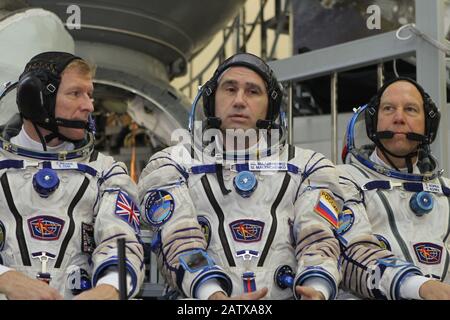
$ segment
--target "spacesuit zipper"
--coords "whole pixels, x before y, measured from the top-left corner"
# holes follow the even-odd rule
[[[69,242],[73,236],[75,225],[73,217],[73,210],[84,194],[89,184],[89,179],[85,177],[83,182],[80,188],[70,204],[68,210],[68,216],[70,220],[69,227],[65,237],[61,245],[57,260],[54,267],[56,268],[60,268],[63,259]]]
[[[377,194],[382,202],[388,215],[389,223],[391,230],[399,245],[401,249],[403,254],[408,261],[412,263],[414,263],[405,243],[401,237],[397,228],[395,220],[392,209],[389,204],[385,196],[382,192],[381,190],[377,190]],[[362,175],[368,179],[370,179],[370,177],[361,169],[356,165],[356,164],[352,163],[350,165],[357,169]]]
[[[446,258],[444,268],[441,279],[443,282],[446,277],[448,271],[449,263],[449,253],[445,244],[450,233],[450,198],[448,197],[447,197],[449,209],[449,219],[447,231],[445,236],[443,240],[443,245],[447,254],[446,253]],[[439,178],[441,185],[446,186],[442,178]]]
[[[258,268],[263,266],[269,250],[271,246],[277,230],[277,220],[276,211],[279,204],[284,196],[289,184],[291,178],[288,172],[286,172],[280,191],[277,196],[277,197],[272,205],[271,210],[272,222],[269,234],[265,245],[260,258],[258,262]]]
[[[397,227],[392,209],[387,200],[385,195],[384,194],[381,190],[377,190],[377,194],[381,200],[385,208],[386,212],[388,215],[389,224],[392,232],[398,243],[406,260],[411,263],[415,263],[414,262],[403,239],[401,237]]]
[[[210,184],[208,180],[207,175],[204,175],[201,179],[201,181],[207,197],[213,208],[219,220],[219,234],[220,240],[226,256],[228,263],[231,268],[236,266],[225,232],[224,227],[224,214],[213,193]]]
[[[276,212],[277,208],[283,197],[288,187],[291,178],[288,172],[286,172],[282,185],[277,197],[272,205],[271,210],[272,222],[269,234],[266,243],[262,252],[261,256],[258,261],[258,268],[263,266],[269,250],[271,246],[277,230],[277,219]],[[288,145],[288,162],[295,157],[295,147],[291,145]]]
[[[446,250],[445,248],[446,256],[443,272],[442,275],[440,279],[440,281],[444,281],[446,277],[448,271],[449,263],[449,253],[447,249]],[[446,248],[445,243],[444,246]]]
[[[23,228],[23,220],[14,203],[9,184],[6,172],[1,176],[1,183],[7,202],[9,208],[15,219],[16,223],[16,239],[17,239],[21,256],[23,265],[26,266],[31,266],[31,262],[28,250],[25,239]]]
[[[73,212],[74,208],[84,194],[89,184],[89,179],[85,178],[80,188],[70,204],[68,210],[68,216],[70,220],[68,230],[64,239],[61,245],[60,250],[58,254],[58,257],[55,263],[55,268],[60,268],[69,242],[73,236],[75,225],[73,217]],[[94,150],[90,155],[89,162],[95,162],[98,158],[98,151]]]

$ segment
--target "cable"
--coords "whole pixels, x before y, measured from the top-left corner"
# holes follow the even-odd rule
[[[400,77],[397,70],[397,59],[394,59],[393,62],[393,69],[394,73],[397,78]]]
[[[441,43],[422,32],[416,27],[414,23],[410,23],[412,24],[407,24],[401,27],[396,31],[396,35],[397,39],[402,40],[407,40],[411,38],[412,34],[407,35],[409,36],[400,36],[400,33],[405,30],[408,29],[415,35],[422,38],[438,49],[442,51],[447,55],[450,55],[450,48],[448,45]]]

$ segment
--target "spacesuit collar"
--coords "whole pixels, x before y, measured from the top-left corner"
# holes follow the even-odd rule
[[[28,134],[22,124],[22,128],[18,135],[11,138],[11,143],[15,144],[23,148],[25,148],[40,151],[44,151],[41,143],[32,139]],[[74,144],[66,141],[65,141],[60,144],[56,146],[47,146],[47,151],[50,152],[71,151],[75,148]]]
[[[75,148],[72,150],[66,150],[64,146],[58,146],[64,150],[55,147],[59,150],[51,151],[42,151],[42,149],[37,150],[29,147],[28,148],[14,143],[13,144],[14,138],[13,141],[8,141],[2,137],[0,137],[0,148],[8,152],[19,156],[42,160],[48,160],[61,161],[85,158],[90,155],[94,148],[94,137],[92,133],[89,133],[86,140],[84,140],[82,144],[72,146]]]
[[[418,181],[422,182],[432,180],[438,178],[443,174],[443,170],[439,170],[435,169],[432,173],[428,174],[415,173],[416,171],[410,174],[410,173],[395,170],[390,167],[384,163],[381,159],[378,163],[372,157],[373,152],[374,154],[374,149],[367,146],[363,146],[365,147],[360,149],[355,148],[350,150],[352,155],[351,162],[355,162],[355,160],[365,167],[371,170],[390,178],[392,178],[409,181]],[[417,164],[413,167],[417,168]]]
[[[275,155],[279,153],[280,149],[284,146],[284,141],[277,140],[272,146],[270,145],[265,137],[261,137],[257,143],[246,149],[230,151],[224,150],[223,143],[219,140],[222,138],[216,140],[203,149],[203,156],[209,158],[213,158],[215,162],[221,162],[223,159],[227,162],[231,161],[231,162],[251,160],[258,160],[266,157],[270,157]]]
[[[370,156],[369,159],[375,163],[392,169],[392,167],[384,162],[378,155],[377,153],[377,149],[375,149]],[[417,158],[415,162],[413,165],[413,174],[421,174],[419,169],[417,165]],[[407,173],[408,173],[408,169],[406,167],[404,168],[399,168],[400,172]]]

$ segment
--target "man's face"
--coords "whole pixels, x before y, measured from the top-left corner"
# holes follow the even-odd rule
[[[256,129],[256,123],[258,119],[265,119],[268,108],[268,96],[265,82],[258,74],[250,69],[243,67],[230,67],[222,76],[218,84],[215,96],[215,116],[222,119],[221,129],[242,129],[246,130],[252,128]]]
[[[57,93],[55,111],[55,117],[70,120],[77,120],[88,121],[89,114],[93,112],[94,109],[92,99],[93,89],[93,85],[91,76],[87,74],[82,74],[75,68],[65,69],[62,75],[60,85]],[[85,134],[85,129],[70,128],[59,126],[59,132],[70,139],[77,140],[83,139]]]
[[[405,134],[411,132],[421,134],[425,134],[425,116],[422,96],[414,85],[406,81],[398,81],[389,86],[384,92],[381,97],[378,115],[378,120],[377,131],[392,131],[395,133],[393,139],[382,139],[381,141],[387,150],[396,154],[405,155],[416,150],[419,142],[408,140]]]

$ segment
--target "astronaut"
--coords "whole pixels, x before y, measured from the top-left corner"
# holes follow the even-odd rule
[[[370,222],[372,230],[382,247],[393,252],[397,257],[417,266],[426,277],[416,275],[411,277],[404,282],[405,291],[402,296],[411,299],[450,299],[449,287],[438,281],[449,282],[448,271],[449,255],[447,249],[450,227],[449,202],[450,192],[448,179],[444,178],[436,160],[430,152],[430,145],[436,137],[440,118],[440,112],[429,96],[417,82],[409,78],[401,77],[387,82],[370,101],[368,104],[356,110],[348,125],[343,156],[344,165],[337,166],[344,178],[341,183],[355,186],[362,195],[361,201],[365,207],[367,214],[364,218]],[[340,231],[342,237],[346,237],[346,231],[351,229],[354,219],[352,212],[342,215],[343,226]]]
[[[182,297],[205,299],[223,299],[230,297],[241,299],[293,299],[335,299],[342,276],[356,284],[353,266],[360,265],[367,256],[358,253],[359,260],[339,259],[342,245],[338,235],[340,213],[346,204],[349,208],[362,205],[341,187],[338,173],[333,164],[322,155],[316,152],[292,146],[286,143],[287,128],[283,108],[283,90],[269,66],[261,59],[251,54],[241,53],[231,57],[220,65],[213,76],[202,88],[194,101],[189,126],[193,139],[181,139],[180,143],[153,155],[141,175],[138,186],[143,220],[151,226],[154,233],[152,247],[158,258],[159,266],[169,286],[178,290]],[[417,268],[409,264],[394,267],[374,261],[377,268],[362,268],[358,275],[367,282],[363,283],[365,296],[371,297],[378,293],[387,297],[391,286],[397,290],[401,283],[396,279],[420,273]],[[385,258],[393,257],[391,253],[379,248],[377,242],[366,248],[364,241],[355,241],[353,248]],[[371,227],[358,221],[354,239],[364,239],[356,231]],[[375,270],[380,277],[370,288],[368,284]],[[339,270],[340,260],[344,271]]]
[[[19,113],[2,126],[0,158],[0,179],[1,183],[0,202],[0,294],[9,299],[117,299],[119,295],[119,283],[117,239],[125,238],[126,295],[133,298],[138,292],[143,280],[143,250],[139,238],[140,228],[138,207],[135,203],[137,196],[137,187],[128,175],[125,165],[94,150],[94,128],[91,116],[93,109],[93,70],[84,60],[71,54],[62,52],[45,52],[37,55],[28,62],[17,83],[7,87],[0,97],[11,96],[15,87]]]

